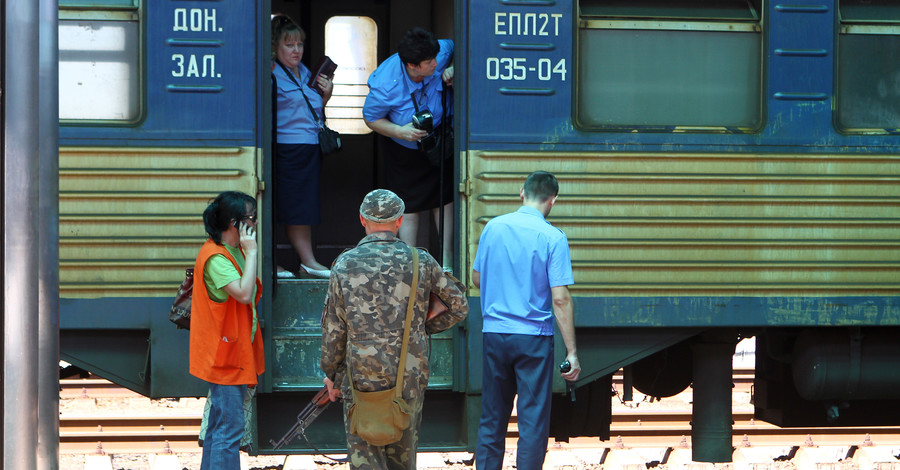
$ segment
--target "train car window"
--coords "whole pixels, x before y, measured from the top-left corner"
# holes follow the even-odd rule
[[[138,13],[135,9],[98,10],[94,9],[64,9],[62,1],[59,16],[59,115],[61,120],[91,120],[132,122],[140,116],[140,60]],[[120,7],[123,2],[108,1],[103,4],[116,3]]]
[[[900,56],[900,4],[883,0],[853,0],[841,2],[839,8],[839,26],[837,65],[837,102],[836,125],[842,132],[866,134],[900,133],[900,65],[886,58]]]
[[[333,94],[325,109],[328,125],[343,134],[367,134],[372,131],[365,125],[362,115],[362,110],[368,90],[367,85],[367,78],[377,66],[377,26],[373,18],[357,16],[336,16],[327,20],[325,27],[325,52],[338,66],[335,73]]]
[[[113,8],[132,9],[138,7],[138,0],[59,0],[58,3],[61,8]]]
[[[751,132],[761,127],[762,105],[762,10],[758,0],[579,0],[578,65],[576,92],[576,120],[579,127],[598,130],[625,129],[644,131],[686,131]]]
[[[582,17],[682,19],[707,20],[759,20],[759,5],[758,0],[751,2],[744,0],[739,1],[727,0],[714,0],[686,2],[682,1],[660,0],[635,1],[631,0],[582,0],[580,6]]]
[[[841,0],[839,6],[839,10],[841,21],[851,23],[887,23],[896,22],[900,13],[900,5],[894,0]]]

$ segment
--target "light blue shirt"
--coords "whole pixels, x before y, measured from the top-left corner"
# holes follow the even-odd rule
[[[372,122],[387,117],[392,123],[403,126],[412,122],[412,115],[416,112],[411,93],[415,99],[420,111],[426,108],[433,114],[433,123],[435,128],[440,124],[443,112],[441,101],[441,93],[443,89],[442,72],[453,62],[454,44],[452,40],[438,40],[440,50],[436,57],[437,66],[434,73],[429,77],[425,77],[422,83],[416,83],[411,80],[405,69],[405,65],[396,53],[384,61],[368,78],[369,92],[364,103],[363,116],[367,121]],[[412,150],[417,148],[416,143],[400,139],[392,139],[399,144]]]
[[[299,83],[300,88],[289,78],[282,67],[275,63],[272,73],[276,80],[277,118],[277,142],[291,144],[318,144],[318,135],[321,125],[316,123],[304,98],[306,96],[316,113],[320,122],[322,121],[324,104],[322,97],[315,91],[306,85],[312,73],[300,62],[299,67],[300,76],[293,78]]]
[[[515,212],[496,217],[487,223],[481,235],[473,267],[480,275],[481,302],[484,333],[500,333],[550,336],[554,331],[551,288],[570,285],[574,283],[567,237],[562,231],[548,223],[539,211],[524,205]]]

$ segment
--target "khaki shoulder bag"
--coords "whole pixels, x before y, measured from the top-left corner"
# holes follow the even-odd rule
[[[356,389],[351,376],[350,381],[353,403],[349,410],[348,415],[350,422],[350,433],[358,435],[371,445],[382,446],[398,442],[401,438],[404,430],[408,429],[410,425],[410,408],[401,395],[403,387],[412,313],[418,285],[419,267],[417,249],[410,247],[413,264],[413,275],[406,317],[397,378],[395,387],[387,390],[370,392],[363,392]]]

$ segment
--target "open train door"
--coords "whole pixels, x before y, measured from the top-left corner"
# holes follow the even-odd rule
[[[292,17],[304,30],[307,36],[302,61],[311,70],[325,54],[339,65],[335,73],[333,94],[325,109],[328,126],[340,133],[343,146],[341,151],[324,157],[321,178],[322,223],[313,227],[313,246],[317,259],[324,264],[329,264],[346,248],[354,246],[364,234],[356,216],[360,201],[370,190],[383,186],[383,159],[380,152],[379,136],[368,128],[362,118],[362,110],[368,90],[367,79],[380,63],[395,52],[399,40],[408,29],[419,26],[431,29],[440,38],[452,38],[452,0],[429,2],[410,2],[382,0],[350,0],[342,1],[318,0],[303,2],[272,0],[272,13],[283,13]],[[283,233],[283,227],[276,227],[277,257],[284,267],[293,270],[297,268],[298,259]],[[429,229],[424,223],[420,240],[436,241],[435,233],[424,233]]]
[[[306,32],[302,62],[311,69],[324,54],[338,64],[333,94],[325,109],[328,126],[342,134],[342,151],[324,157],[321,181],[322,222],[312,230],[313,247],[318,261],[328,265],[344,249],[355,245],[364,235],[358,216],[359,204],[366,193],[383,184],[383,159],[380,153],[380,136],[370,131],[362,119],[362,110],[368,90],[367,79],[380,63],[394,53],[403,33],[415,26],[431,29],[438,38],[452,38],[453,0],[425,1],[369,0],[315,0],[303,2],[272,0],[271,12],[290,15]],[[320,320],[327,283],[326,279],[279,279],[264,333],[266,346],[267,372],[263,377],[264,385],[257,397],[257,440],[259,453],[314,453],[309,444],[298,439],[274,451],[269,439],[279,439],[295,422],[295,416],[322,386],[322,373],[319,368],[321,336]],[[467,450],[473,435],[467,427],[470,421],[465,390],[465,347],[461,332],[454,330],[431,336],[431,373],[419,437],[420,449]],[[332,406],[319,417],[308,431],[310,443],[323,452],[346,452],[346,443],[340,406]],[[276,257],[286,261],[282,266],[289,269],[297,268],[297,256],[280,233],[285,228],[274,226],[279,238]],[[420,232],[419,244],[429,245]]]
[[[321,224],[312,227],[312,240],[316,258],[328,266],[344,248],[354,246],[364,234],[356,216],[359,203],[367,192],[376,187],[379,166],[376,156],[377,143],[375,135],[365,124],[362,118],[362,109],[368,89],[365,81],[388,51],[389,2],[356,0],[338,2],[320,1],[297,2],[273,0],[271,12],[287,14],[302,27],[306,35],[302,63],[312,70],[322,56],[327,55],[338,64],[334,79],[334,90],[325,110],[327,125],[341,134],[342,147],[340,151],[323,157],[321,179]],[[299,268],[299,259],[284,234],[284,227],[276,227],[276,258],[282,267],[296,272]]]

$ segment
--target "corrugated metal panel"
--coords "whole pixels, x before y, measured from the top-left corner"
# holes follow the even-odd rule
[[[257,150],[252,148],[106,148],[70,147],[60,149],[60,293],[61,297],[173,296],[184,277],[184,269],[192,265],[200,246],[206,238],[201,214],[211,198],[224,190],[236,190],[255,195],[258,187]]]
[[[555,173],[560,181],[560,196],[548,219],[569,236],[575,274],[574,292],[580,296],[741,295],[745,296],[794,295],[899,295],[900,287],[900,157],[889,155],[792,155],[565,153],[472,152],[467,155],[465,170],[464,244],[467,248],[466,266],[471,266],[481,229],[491,217],[515,210],[520,204],[518,193],[528,173],[540,169]]]

